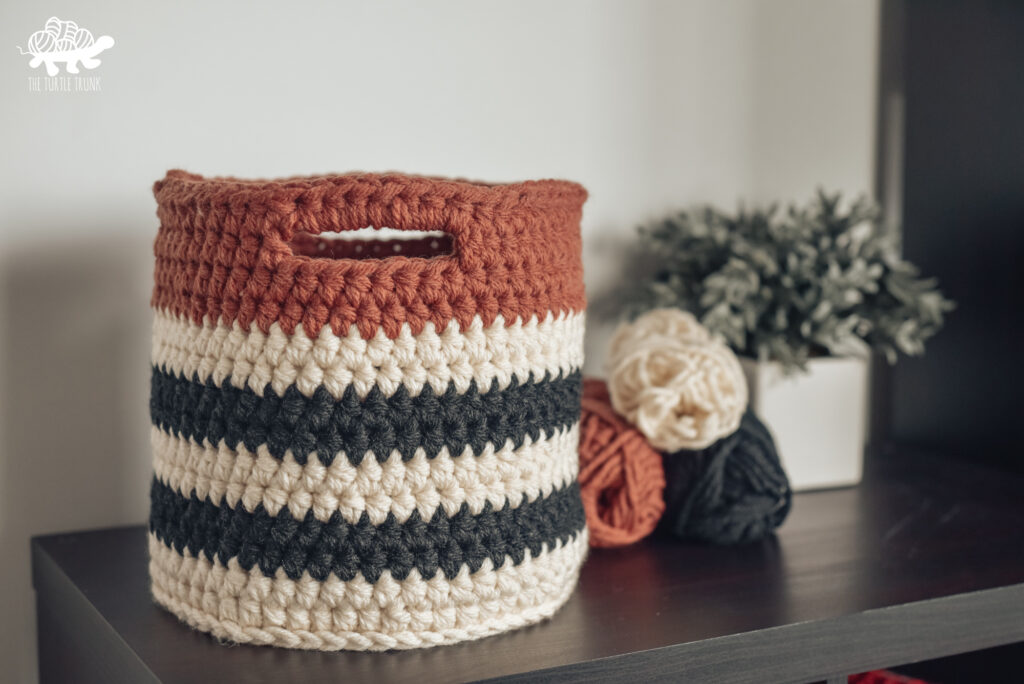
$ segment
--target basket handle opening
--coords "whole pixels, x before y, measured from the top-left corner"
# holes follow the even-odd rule
[[[400,230],[388,227],[369,227],[339,231],[297,231],[287,245],[294,255],[317,259],[382,259],[391,257],[430,258],[447,256],[454,253],[455,238],[452,234],[437,230]]]

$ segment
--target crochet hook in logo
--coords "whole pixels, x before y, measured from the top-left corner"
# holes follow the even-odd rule
[[[31,56],[29,66],[34,69],[45,64],[47,77],[29,77],[29,90],[38,92],[47,91],[100,91],[100,78],[96,76],[80,77],[79,65],[89,70],[97,69],[102,62],[97,56],[114,45],[114,39],[106,34],[97,38],[87,29],[80,27],[73,21],[63,21],[55,16],[46,21],[44,28],[33,33],[28,39],[27,50],[17,46],[22,55]],[[61,64],[66,73],[74,76],[61,76]]]

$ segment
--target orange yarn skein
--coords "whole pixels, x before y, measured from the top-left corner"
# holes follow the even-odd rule
[[[655,528],[665,509],[663,491],[666,485],[661,455],[651,447],[643,435],[614,411],[605,382],[597,379],[584,379],[580,431],[580,468],[579,479],[583,503],[590,532],[590,546],[595,547],[613,547],[631,544],[649,535]]]

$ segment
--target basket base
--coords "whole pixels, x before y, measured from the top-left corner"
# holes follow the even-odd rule
[[[449,580],[440,575],[425,581],[414,571],[402,582],[385,576],[372,585],[361,578],[346,582],[333,578],[321,583],[306,575],[298,580],[291,580],[281,572],[274,578],[264,576],[257,566],[247,572],[233,559],[227,566],[188,554],[180,555],[150,534],[150,557],[151,591],[157,603],[194,628],[227,642],[322,651],[379,651],[424,648],[483,638],[541,622],[558,611],[573,593],[589,544],[585,528],[574,540],[513,566],[510,561],[495,570],[488,559],[476,573],[463,572]],[[344,629],[345,623],[366,628]],[[391,598],[388,604],[381,606],[383,596]]]

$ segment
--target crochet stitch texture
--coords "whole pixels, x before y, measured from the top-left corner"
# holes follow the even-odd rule
[[[449,644],[529,625],[552,615],[571,595],[589,542],[577,483],[584,298],[579,223],[586,192],[573,182],[545,181],[498,185],[391,174],[356,174],[264,181],[212,178],[172,170],[154,186],[160,224],[156,242],[151,408],[154,473],[149,533],[151,587],[156,601],[194,627],[229,641],[321,650],[380,650]],[[391,240],[333,239],[323,235],[368,227],[433,232],[430,236]]]

